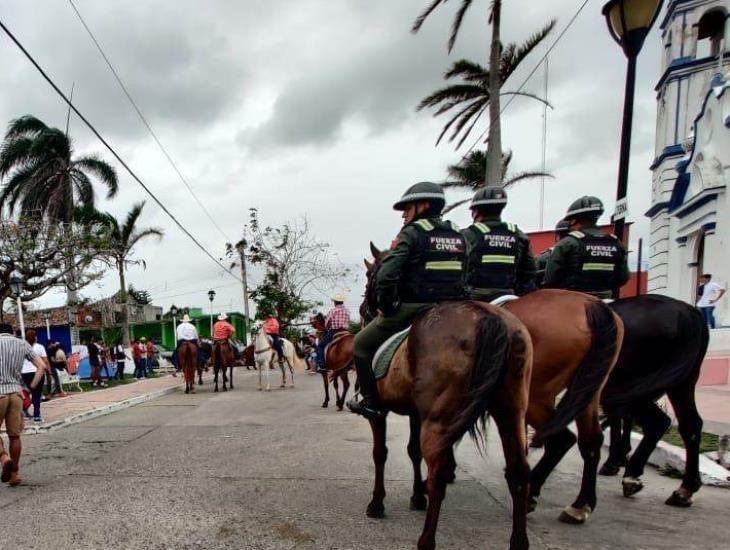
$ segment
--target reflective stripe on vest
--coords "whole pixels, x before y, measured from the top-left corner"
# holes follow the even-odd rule
[[[585,263],[582,267],[582,271],[607,271],[611,272],[614,271],[615,267],[613,263]]]
[[[572,231],[574,232],[570,232],[569,235],[577,239],[583,239],[585,236],[585,234],[579,231]]]
[[[421,219],[414,222],[414,223],[424,230],[428,232],[434,230],[435,228],[428,219]]]
[[[501,264],[515,264],[516,259],[515,256],[499,255],[483,255],[482,258],[482,264],[498,263]]]
[[[480,222],[478,222],[474,224],[475,229],[476,228],[484,234],[486,234],[490,232],[491,231],[489,227],[487,225]]]
[[[426,270],[441,271],[462,271],[462,263],[458,261],[432,261],[426,263],[425,266]]]

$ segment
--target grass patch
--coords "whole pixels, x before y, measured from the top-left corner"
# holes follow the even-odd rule
[[[700,453],[712,452],[718,450],[719,441],[719,437],[718,435],[702,432],[701,436]],[[684,448],[684,443],[678,431],[677,427],[672,426],[663,437],[662,440],[668,443],[679,447]]]

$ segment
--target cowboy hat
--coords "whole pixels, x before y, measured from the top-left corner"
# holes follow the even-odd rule
[[[217,319],[220,321],[223,321],[228,319],[228,317],[226,313],[221,313],[218,317]]]
[[[140,340],[142,342],[146,342],[146,338],[145,337],[141,337]]]
[[[185,314],[182,319],[182,322],[186,322],[187,323],[191,322],[191,318],[190,317],[188,314]]]
[[[331,297],[332,301],[344,303],[346,300],[346,298],[343,293],[337,293],[332,296]]]

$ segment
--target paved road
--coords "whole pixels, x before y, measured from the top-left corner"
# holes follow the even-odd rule
[[[255,391],[252,377],[239,376],[236,392],[213,394],[209,385],[195,396],[175,394],[66,429],[27,438],[23,473],[28,485],[15,489],[0,486],[0,549],[131,548],[176,549],[223,548],[281,549],[414,548],[424,515],[409,511],[410,466],[405,450],[407,423],[393,418],[389,428],[390,458],[387,469],[386,520],[370,520],[363,514],[371,492],[370,433],[366,423],[353,415],[320,409],[320,381],[312,377],[298,376],[298,388],[262,394]],[[650,472],[646,475],[647,489],[633,501],[621,498],[617,479],[601,480],[599,508],[585,527],[566,526],[555,521],[562,507],[571,501],[578,489],[579,459],[573,453],[546,485],[541,508],[529,520],[532,549],[689,549],[728,547],[727,512],[730,508],[730,491],[704,487],[691,510],[675,510],[662,504],[677,482]],[[491,438],[486,462],[467,440],[458,450],[458,482],[449,488],[438,536],[439,548],[507,548],[510,516],[502,474],[502,461],[496,435]]]

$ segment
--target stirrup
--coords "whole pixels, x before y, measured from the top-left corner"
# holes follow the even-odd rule
[[[362,398],[358,401],[354,399],[346,404],[352,413],[360,415],[368,419],[375,420],[386,418],[387,411],[375,407],[370,403],[368,399]]]

